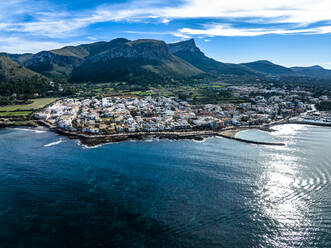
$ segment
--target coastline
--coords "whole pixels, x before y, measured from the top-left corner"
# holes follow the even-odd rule
[[[61,135],[67,136],[71,139],[79,139],[82,145],[87,145],[85,146],[91,147],[102,144],[125,141],[130,139],[137,140],[143,140],[152,138],[167,139],[177,140],[184,139],[188,139],[200,141],[207,137],[217,136],[219,134],[214,131],[201,131],[179,132],[146,132],[124,133],[119,133],[107,135],[89,135],[80,133],[76,133],[67,131],[51,126],[46,123],[38,121],[40,125],[48,127],[51,130]]]
[[[312,125],[326,127],[330,127],[330,125],[311,124],[299,122],[284,122],[272,123],[267,125],[238,127],[233,127],[217,130],[190,131],[174,132],[144,132],[124,133],[120,133],[105,135],[94,135],[71,132],[53,126],[47,122],[40,120],[34,121],[25,125],[17,125],[13,124],[0,126],[0,128],[28,127],[33,128],[40,126],[47,127],[51,131],[53,131],[61,135],[66,136],[71,139],[78,139],[83,146],[92,147],[102,144],[125,141],[130,139],[137,140],[144,140],[154,138],[175,140],[188,139],[199,141],[201,141],[205,138],[210,137],[221,137],[234,140],[245,143],[274,146],[285,146],[285,143],[263,142],[243,139],[235,137],[239,132],[251,129],[255,129],[268,132],[273,132],[272,126],[289,124]]]
[[[23,127],[31,127],[31,128],[40,126],[36,121],[32,120],[28,120],[26,121],[12,121],[4,123],[0,123],[0,129],[4,128],[8,128]]]
[[[89,135],[80,133],[76,133],[60,129],[51,125],[44,121],[38,121],[39,125],[45,126],[61,135],[64,135],[72,139],[79,139],[82,145],[87,145],[85,146],[91,147],[102,144],[114,142],[120,142],[125,141],[131,139],[137,140],[141,140],[153,138],[166,139],[178,140],[183,139],[188,139],[200,141],[207,137],[216,137],[216,136],[230,139],[246,143],[262,145],[269,145],[284,146],[285,144],[281,143],[267,142],[263,142],[248,140],[238,138],[234,137],[237,132],[249,129],[259,129],[265,131],[272,131],[271,129],[261,126],[231,128],[220,130],[189,131],[183,132],[146,132],[124,133],[119,133],[107,135]]]

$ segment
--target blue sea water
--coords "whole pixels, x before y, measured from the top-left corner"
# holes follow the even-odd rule
[[[254,145],[221,138],[209,138],[202,143],[189,140],[173,141],[166,140],[132,141],[104,145],[88,149],[67,138],[48,131],[39,131],[28,129],[0,129],[0,247],[48,248],[55,247],[251,247],[331,247],[331,129],[298,125],[276,126],[277,132],[269,133],[253,130],[238,133],[238,137],[265,141],[269,140],[283,142],[287,146],[281,147]]]

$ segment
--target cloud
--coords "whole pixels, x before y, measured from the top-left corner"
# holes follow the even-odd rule
[[[125,31],[126,33],[133,34],[142,34],[147,35],[145,34],[150,35],[161,35],[172,34],[169,32],[162,32],[146,31]]]
[[[180,32],[172,32],[171,34],[176,37],[183,39],[188,39],[192,38],[192,36],[179,31]]]
[[[331,20],[330,12],[331,10],[331,2],[328,0],[253,0],[233,0],[229,1],[211,0],[206,1],[202,0],[189,0],[180,7],[174,8],[166,8],[160,11],[160,15],[169,18],[252,18],[272,21],[275,22],[282,22],[304,24],[328,20]]]
[[[79,43],[66,43],[50,41],[38,41],[25,39],[17,37],[4,37],[0,36],[0,51],[11,53],[35,53],[39,52],[43,50],[47,50],[54,49],[62,47],[69,45],[76,45]]]
[[[164,24],[167,24],[171,21],[169,19],[165,18],[160,21]]]
[[[331,32],[331,26],[324,26],[312,28],[298,28],[294,29],[272,28],[236,28],[231,25],[227,24],[211,24],[203,26],[206,28],[201,29],[183,28],[179,30],[179,33],[186,35],[204,35],[208,37],[219,36],[245,36],[247,37],[252,36],[256,36],[272,34],[284,35],[287,34],[302,34],[306,35],[319,34],[325,34]]]
[[[29,7],[26,0],[9,0],[6,4],[0,6],[0,32],[6,32],[27,33],[36,36],[40,36],[52,38],[63,38],[76,36],[80,34],[82,29],[87,27],[90,25],[103,22],[113,22],[122,21],[128,18],[133,19],[145,11],[137,9],[117,8],[112,9],[100,7],[85,11],[69,11],[60,7],[46,4],[43,5],[38,1],[31,0],[29,4],[35,7]],[[26,17],[30,17],[31,20],[26,20]]]
[[[61,39],[77,37],[83,35],[92,35],[85,29],[93,24],[111,22],[120,22],[159,23],[171,28],[174,21],[184,21],[180,24],[174,24],[177,30],[167,31],[173,36],[183,38],[189,38],[196,35],[215,36],[255,36],[269,34],[322,34],[331,33],[330,27],[324,23],[331,22],[331,0],[233,0],[229,1],[219,0],[183,0],[174,2],[158,0],[133,0],[119,4],[102,4],[93,9],[75,10],[67,9],[66,5],[53,4],[49,1],[25,0],[7,0],[0,4],[0,33],[16,34],[23,37],[28,34],[34,37],[45,37],[55,39]],[[256,25],[268,24],[268,27],[250,28],[236,27],[237,22]],[[193,20],[198,27],[192,27],[192,23],[183,20]],[[215,23],[201,26],[208,21]],[[178,28],[178,25],[186,25]]]

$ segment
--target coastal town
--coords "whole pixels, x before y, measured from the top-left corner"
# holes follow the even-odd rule
[[[90,135],[109,135],[114,134],[147,132],[145,133],[162,132],[183,132],[209,130],[220,130],[233,127],[258,126],[285,121],[317,122],[331,124],[331,115],[327,113],[319,113],[313,106],[321,101],[327,101],[329,96],[323,96],[316,98],[308,91],[298,88],[290,90],[275,87],[267,90],[262,86],[253,85],[249,86],[229,86],[226,90],[232,91],[230,93],[244,101],[238,104],[225,103],[221,104],[191,105],[190,99],[182,100],[176,97],[150,96],[95,97],[84,99],[65,98],[60,100],[33,115],[35,119],[43,121],[49,125],[68,132]]]

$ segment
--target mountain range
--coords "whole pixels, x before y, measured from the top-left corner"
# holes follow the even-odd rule
[[[197,47],[193,39],[175,43],[167,44],[163,41],[158,40],[144,39],[131,41],[123,38],[119,38],[106,42],[98,42],[74,46],[69,46],[54,50],[44,51],[34,54],[16,54],[0,53],[1,62],[11,66],[7,67],[2,65],[0,72],[0,80],[1,82],[25,81],[18,76],[30,78],[37,75],[40,79],[46,77],[53,81],[62,80],[72,82],[108,82],[113,81],[148,82],[177,79],[189,79],[211,75],[218,77],[225,75],[248,76],[278,79],[290,77],[319,79],[331,82],[331,70],[327,70],[319,66],[305,67],[295,67],[289,68],[275,64],[265,60],[239,64],[223,63],[208,57]],[[15,68],[15,80],[9,80],[7,70],[13,70],[9,68]]]

